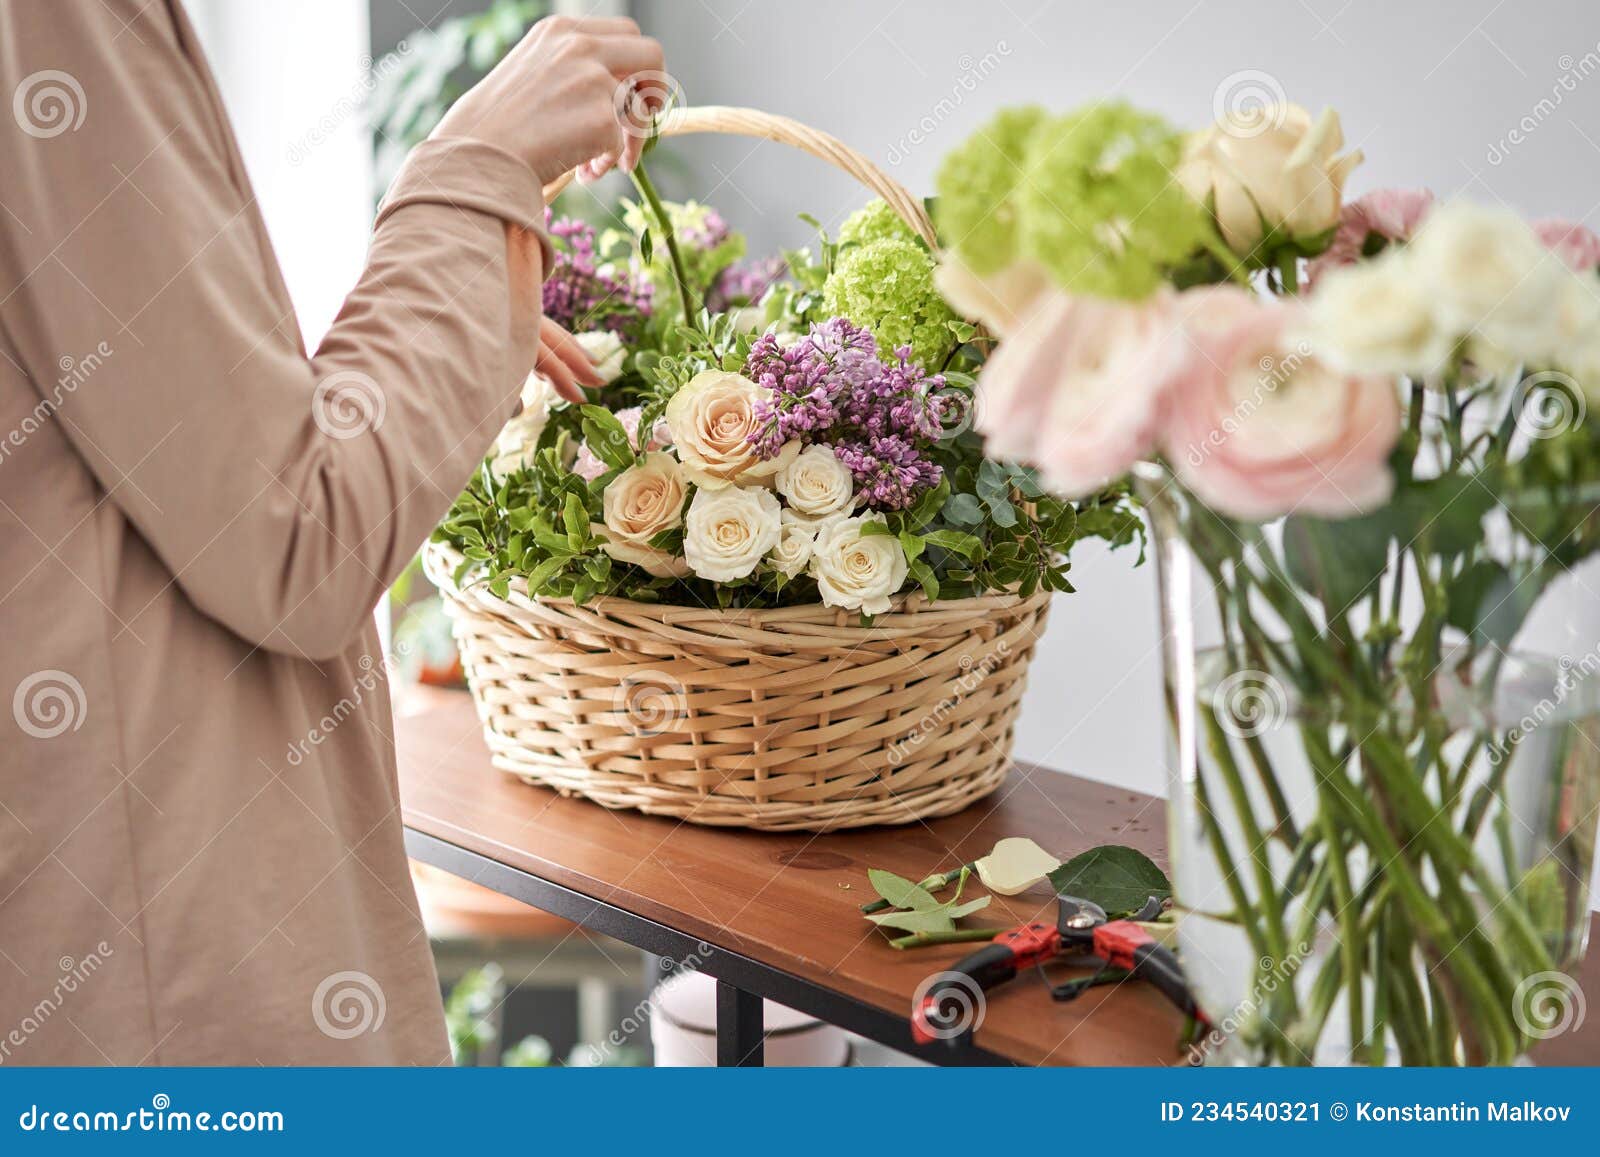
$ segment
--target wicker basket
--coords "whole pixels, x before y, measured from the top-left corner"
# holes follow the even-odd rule
[[[705,824],[765,830],[825,830],[904,822],[956,812],[993,791],[1005,777],[1029,661],[1045,623],[1050,596],[1002,594],[930,603],[919,593],[904,596],[865,629],[856,614],[817,606],[727,611],[599,598],[580,608],[569,600],[530,598],[520,579],[501,600],[480,583],[457,589],[451,578],[462,558],[437,542],[425,554],[426,571],[443,593],[496,767],[528,780],[600,803]],[[933,232],[920,202],[849,147],[798,122],[749,110],[702,107],[678,110],[665,119],[662,133],[728,132],[785,142],[839,166],[883,198],[931,244]]]

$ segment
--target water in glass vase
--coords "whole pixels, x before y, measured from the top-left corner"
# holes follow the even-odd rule
[[[1575,663],[1459,646],[1443,655],[1419,705],[1400,680],[1390,698],[1302,693],[1294,672],[1273,662],[1273,642],[1195,647],[1167,669],[1176,768],[1171,829],[1185,968],[1219,1031],[1211,1040],[1210,1061],[1293,1064],[1447,1064],[1516,1057],[1537,1040],[1570,1027],[1577,991],[1563,970],[1584,951],[1600,767],[1600,653]]]

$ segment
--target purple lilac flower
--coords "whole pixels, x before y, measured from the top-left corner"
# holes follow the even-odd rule
[[[726,222],[714,208],[705,207],[697,219],[689,219],[676,229],[683,244],[701,251],[710,251],[727,240],[731,232]]]
[[[812,327],[810,334],[785,348],[771,333],[757,339],[746,362],[746,375],[773,393],[771,399],[757,402],[756,413],[760,426],[750,439],[762,458],[774,457],[789,440],[831,444],[838,459],[853,471],[860,500],[874,509],[902,509],[912,504],[921,492],[940,484],[943,468],[925,457],[926,449],[941,436],[947,402],[937,394],[945,382],[910,362],[910,347],[898,349],[890,365],[880,359],[872,333],[839,317]]]
[[[742,259],[731,264],[721,271],[706,297],[706,306],[713,312],[724,312],[731,308],[759,303],[771,286],[787,273],[787,264],[780,255],[765,258]]]
[[[556,249],[555,260],[542,288],[543,314],[568,329],[604,328],[620,334],[641,316],[649,316],[652,308],[652,285],[643,275],[621,273],[601,267],[597,259],[594,228],[578,218],[553,218],[547,208],[545,222],[551,235],[561,243]]]

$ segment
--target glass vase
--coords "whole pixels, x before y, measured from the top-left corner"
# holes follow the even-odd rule
[[[1414,507],[1342,521],[1294,518],[1259,525],[1223,518],[1194,499],[1160,468],[1148,467],[1139,482],[1155,530],[1164,635],[1164,688],[1171,746],[1170,838],[1184,967],[1214,1027],[1202,1050],[1210,1063],[1323,1064],[1505,1064],[1581,1017],[1581,995],[1567,971],[1585,950],[1600,787],[1600,653],[1595,647],[1567,656],[1524,655],[1509,644],[1542,584],[1515,582],[1523,543],[1502,525],[1508,504],[1473,504],[1446,528],[1422,525]]]

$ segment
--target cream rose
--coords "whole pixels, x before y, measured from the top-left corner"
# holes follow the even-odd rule
[[[1267,106],[1231,114],[1189,139],[1178,173],[1179,180],[1192,195],[1211,204],[1226,242],[1237,253],[1250,254],[1270,228],[1300,239],[1334,229],[1340,219],[1343,185],[1349,173],[1363,159],[1359,150],[1339,156],[1344,141],[1337,113],[1327,109],[1314,121],[1304,108],[1291,104]]]
[[[767,561],[771,568],[789,578],[796,576],[806,569],[812,555],[816,531],[805,523],[784,517],[781,522],[780,541],[768,552]]]
[[[573,335],[575,339],[594,364],[597,373],[609,384],[621,374],[626,352],[619,336],[608,330],[598,330]]]
[[[604,524],[612,537],[638,544],[646,544],[659,533],[682,525],[682,510],[686,489],[679,464],[668,452],[645,453],[633,466],[621,472],[605,489],[602,501]]]
[[[771,491],[754,487],[726,487],[721,489],[697,489],[690,504],[686,522],[684,553],[689,566],[698,577],[716,582],[729,582],[747,577],[781,538],[780,505]]]
[[[796,457],[800,450],[799,442],[790,442],[774,459],[760,460],[749,438],[759,429],[754,406],[770,392],[742,375],[720,370],[702,371],[677,391],[666,407],[665,416],[678,456],[689,479],[702,488],[716,489],[739,483],[766,482]]]
[[[602,541],[601,547],[604,552],[617,561],[637,565],[655,577],[681,578],[686,577],[692,572],[684,559],[657,548],[620,539]],[[601,523],[591,523],[590,530],[598,536],[604,537],[607,528]]]
[[[876,615],[890,610],[892,597],[905,582],[908,570],[907,560],[898,540],[890,535],[863,536],[862,529],[869,522],[885,522],[881,513],[839,520],[826,526],[815,541],[810,567],[825,605]]]
[[[789,463],[777,472],[774,482],[778,491],[788,502],[791,509],[806,517],[819,518],[847,510],[854,502],[854,478],[851,470],[839,461],[830,446],[815,444],[805,448]]]

